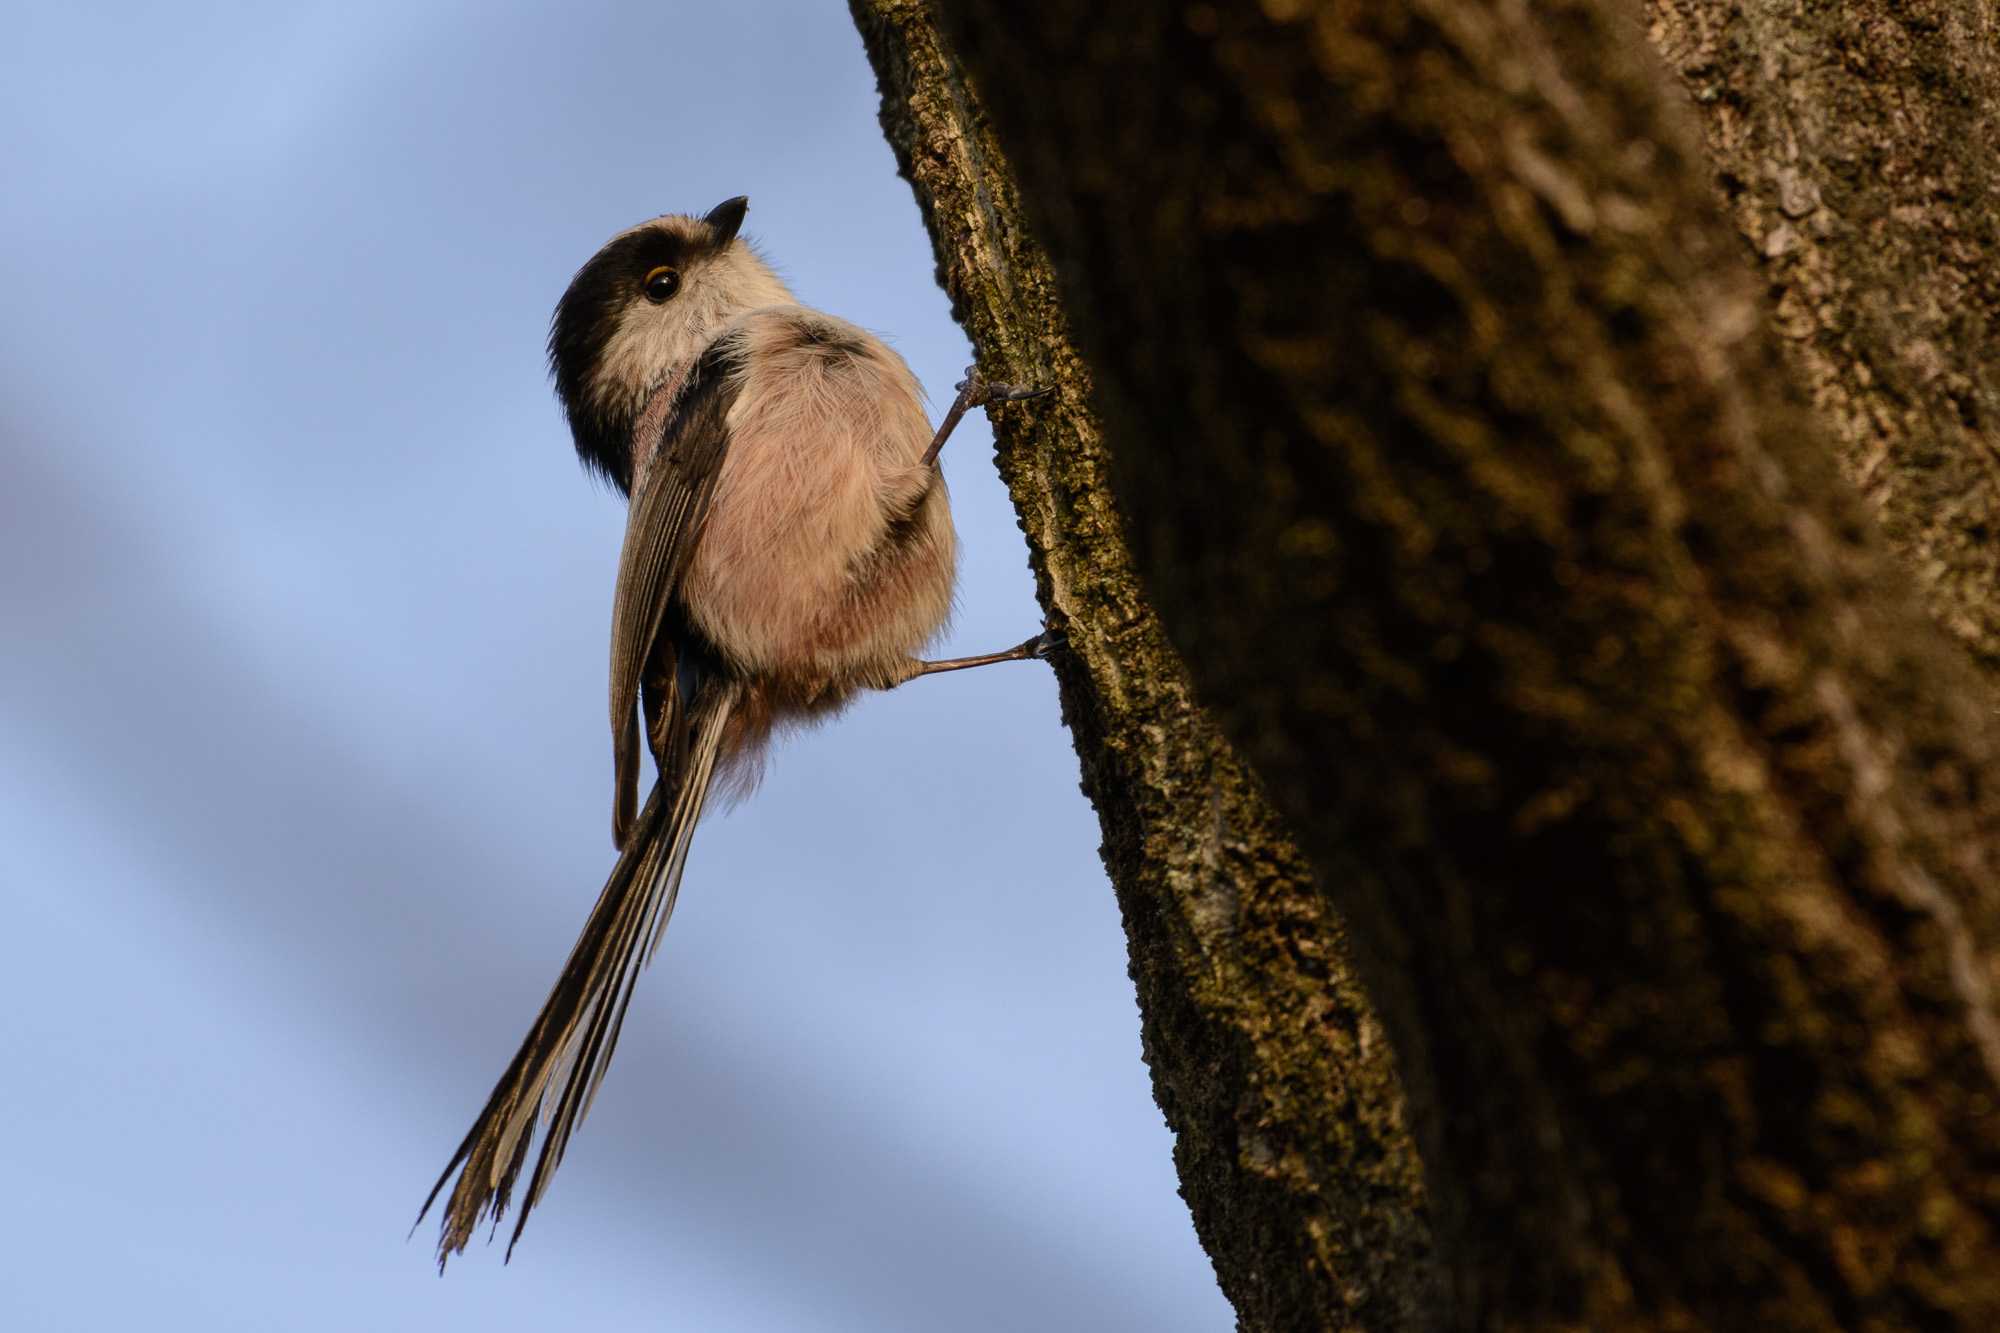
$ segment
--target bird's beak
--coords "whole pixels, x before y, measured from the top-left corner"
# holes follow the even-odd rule
[[[719,250],[728,246],[738,233],[748,207],[748,196],[736,196],[716,206],[705,216],[704,221],[714,234],[714,247]]]

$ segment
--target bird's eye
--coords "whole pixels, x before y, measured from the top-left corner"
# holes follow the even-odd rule
[[[673,266],[656,266],[646,274],[643,285],[647,298],[654,303],[662,303],[674,296],[679,288],[681,279],[678,271]]]

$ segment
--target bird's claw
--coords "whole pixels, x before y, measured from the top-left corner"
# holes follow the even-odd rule
[[[955,391],[963,396],[967,408],[986,406],[994,402],[1018,402],[1041,398],[1054,392],[1053,386],[1030,387],[987,381],[980,376],[976,366],[967,366],[964,378],[954,386]]]

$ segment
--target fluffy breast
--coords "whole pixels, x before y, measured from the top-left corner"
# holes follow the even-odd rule
[[[682,601],[702,633],[739,667],[754,675],[790,679],[804,692],[877,682],[936,635],[949,615],[957,554],[948,505],[937,468],[919,466],[931,433],[917,381],[900,358],[865,330],[816,311],[790,304],[745,314],[731,327],[744,348],[735,403],[728,416],[729,440],[709,512],[683,584]]]

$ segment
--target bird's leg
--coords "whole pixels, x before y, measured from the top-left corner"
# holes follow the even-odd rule
[[[1049,387],[1031,389],[1013,385],[985,381],[978,373],[976,366],[969,366],[966,371],[966,378],[956,385],[957,396],[940,425],[920,464],[929,467],[936,459],[950,435],[966,412],[974,408],[1000,401],[1023,401],[1040,397],[1054,391]],[[998,658],[993,660],[1013,660]]]
[[[921,676],[976,667],[1003,662],[1033,660],[1048,660],[1054,652],[1066,645],[1066,637],[1060,632],[1045,629],[1042,633],[1011,648],[998,652],[961,658],[933,661],[910,659],[903,664],[902,674],[890,684],[891,688]]]

